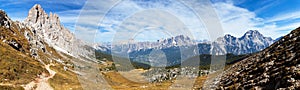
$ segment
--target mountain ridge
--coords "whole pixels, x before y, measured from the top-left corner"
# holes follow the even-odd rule
[[[273,38],[265,37],[260,33],[256,30],[248,30],[243,36],[238,38],[231,35],[227,34],[213,42],[197,42],[186,36],[181,35],[169,38],[159,40],[156,42],[131,42],[127,45],[126,43],[114,45],[105,45],[95,46],[96,50],[108,54],[112,54],[116,56],[123,57],[128,57],[123,55],[128,55],[130,59],[135,62],[146,63],[150,63],[151,52],[160,52],[165,56],[156,57],[157,61],[152,59],[151,62],[155,62],[156,64],[160,64],[159,60],[167,59],[167,66],[177,65],[181,63],[181,60],[185,60],[192,57],[204,54],[217,55],[223,55],[230,54],[241,55],[254,53],[263,50],[274,42]],[[184,54],[181,53],[184,52]],[[106,47],[105,46],[110,46]]]
[[[239,37],[235,37],[229,34],[227,34],[223,37],[218,38],[217,40],[213,42],[213,44],[216,49],[213,49],[212,53],[224,54],[225,53],[242,54],[253,53],[259,51],[260,51],[271,45],[274,41],[272,38],[268,37],[264,37],[259,31],[255,30],[248,30],[243,36]],[[224,47],[220,46],[218,45],[224,45]]]
[[[244,54],[253,53],[262,50],[272,44],[274,41],[272,38],[268,37],[264,37],[259,31],[255,30],[248,30],[244,35],[240,37],[236,37],[229,34],[224,35],[223,37],[217,38],[217,40],[213,41],[208,41],[198,42],[195,40],[193,40],[187,36],[181,35],[179,35],[174,37],[158,40],[156,41],[158,42],[141,42],[129,43],[125,43],[114,45],[106,45],[98,46],[103,50],[105,50],[102,52],[109,52],[109,50],[113,49],[113,51],[121,51],[129,53],[131,52],[144,50],[151,49],[163,49],[175,47],[188,46],[198,45],[199,50],[202,49],[203,46],[212,45],[210,50],[199,51],[201,55],[202,54],[209,54],[207,53],[214,54],[221,54],[225,55],[227,53],[240,54]],[[93,47],[97,48],[97,45]],[[221,46],[221,45],[225,45],[226,46]],[[101,52],[100,48],[99,49]]]

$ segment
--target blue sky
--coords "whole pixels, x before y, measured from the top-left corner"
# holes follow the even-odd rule
[[[205,31],[201,22],[196,20],[191,9],[187,8],[183,5],[178,4],[175,0],[171,1],[165,0],[132,0],[130,1],[126,0],[121,2],[108,12],[103,20],[103,23],[99,24],[98,18],[93,18],[100,16],[96,11],[92,11],[96,7],[91,7],[85,6],[87,0],[75,0],[69,1],[65,0],[61,1],[30,0],[32,1],[24,0],[17,1],[13,0],[0,0],[0,9],[5,10],[12,19],[22,21],[27,17],[28,11],[34,4],[41,4],[41,5],[47,13],[52,12],[57,13],[60,17],[62,23],[73,32],[75,30],[97,30],[97,35],[88,35],[90,36],[97,37],[95,42],[102,41],[111,41],[118,29],[117,29],[120,24],[124,23],[123,21],[129,18],[136,11],[143,11],[157,7],[161,10],[166,10],[181,20],[192,33],[198,39],[208,39]],[[246,31],[254,29],[269,37],[276,38],[286,34],[291,31],[291,30],[300,26],[300,0],[211,0],[213,8],[218,15],[223,28],[224,34],[231,34],[237,37],[242,36]],[[167,28],[157,27],[144,27],[145,30],[151,29],[150,31],[146,31],[136,35],[135,38],[142,41],[155,40],[168,37],[171,35],[163,35],[160,31]],[[149,15],[149,22],[154,22],[155,18],[151,13],[144,12],[138,15]],[[99,7],[107,5],[108,3],[102,0],[98,1],[99,2],[94,1]],[[82,8],[91,9],[90,13],[87,11],[86,15],[80,15]],[[134,21],[126,23],[129,24],[134,22],[141,22],[141,20],[134,18],[131,19]],[[80,23],[77,23],[79,15],[87,20],[85,21],[80,20]],[[162,21],[158,24],[164,25],[170,23]],[[162,12],[153,14],[154,15],[160,15],[163,17]],[[168,16],[164,16],[162,19],[170,20]],[[122,27],[125,28],[132,29],[132,27]],[[170,27],[166,29],[175,29]],[[179,25],[181,23],[175,23]]]

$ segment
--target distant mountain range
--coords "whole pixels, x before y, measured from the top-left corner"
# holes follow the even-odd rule
[[[101,45],[95,46],[97,50],[107,53],[113,53],[116,55],[124,54],[124,53],[128,54],[131,60],[139,62],[148,63],[151,61],[148,60],[151,52],[162,51],[161,54],[165,54],[164,56],[160,57],[160,59],[166,58],[168,60],[168,64],[177,64],[181,62],[181,60],[184,60],[191,57],[203,54],[222,55],[229,54],[234,54],[239,55],[253,53],[260,51],[271,45],[275,40],[269,37],[264,36],[256,30],[248,30],[243,36],[239,38],[232,36],[228,34],[223,37],[221,37],[214,41],[210,41],[198,42],[195,40],[190,39],[188,36],[181,35],[169,38],[158,40],[156,41],[158,42],[131,42],[113,45],[112,46],[108,45]],[[186,54],[182,54],[181,52],[188,53]],[[198,50],[198,52],[194,52]],[[157,62],[158,64],[161,62]]]
[[[237,54],[243,54],[252,53],[263,50],[265,48],[271,45],[275,40],[269,37],[265,37],[260,33],[256,30],[248,30],[242,37],[238,38],[228,34],[223,37],[221,37],[214,41],[213,42],[209,41],[204,41],[200,42],[195,40],[191,40],[188,36],[185,36],[181,35],[173,37],[160,40],[157,40],[157,42],[141,42],[129,43],[131,42],[109,46],[111,45],[99,45],[94,47],[105,52],[113,51],[120,52],[125,52],[129,53],[139,51],[147,51],[147,49],[165,49],[184,46],[185,47],[193,46],[194,45],[198,45],[200,55],[201,54],[224,54],[228,53]]]

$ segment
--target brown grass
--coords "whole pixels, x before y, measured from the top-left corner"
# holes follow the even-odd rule
[[[165,90],[169,88],[172,84],[172,81],[167,81],[160,83],[139,83],[131,81],[127,79],[121,75],[117,72],[108,72],[106,73],[102,73],[106,76],[105,78],[110,85],[111,85],[113,89],[122,90],[126,89],[127,90]],[[194,89],[198,89],[202,88],[202,86],[205,81],[207,77],[208,76],[203,76],[201,77],[197,77],[197,79],[194,85]],[[143,86],[146,86],[144,89]],[[189,83],[191,82],[186,82]]]
[[[0,42],[0,83],[8,83],[16,85],[26,84],[30,82],[36,78],[37,76],[38,75],[44,72],[44,73],[48,73],[45,68],[43,68],[41,64],[32,58],[26,55],[24,55],[24,53],[19,52],[6,44]]]
[[[56,90],[64,90],[68,89],[69,90],[69,89],[78,90],[82,90],[82,88],[79,81],[78,82],[77,75],[75,73],[68,71],[64,71],[63,66],[59,64],[55,64],[57,65],[51,67],[51,69],[57,72],[53,78],[49,79],[49,82],[52,87]]]
[[[193,88],[199,90],[197,89],[201,89],[202,88],[204,83],[207,78],[207,76],[200,76],[202,77],[197,77],[197,79],[196,80]]]
[[[103,73],[105,76],[106,81],[111,85],[113,89],[122,90],[126,89],[127,90],[165,90],[169,88],[169,86],[173,83],[170,81],[166,81],[162,83],[140,83],[131,81],[127,79],[121,75],[117,72],[106,72],[108,73]]]
[[[20,86],[16,87],[10,86],[0,86],[0,90],[24,90],[24,88]]]

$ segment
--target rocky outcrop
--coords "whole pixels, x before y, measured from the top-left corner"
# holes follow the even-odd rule
[[[71,51],[72,43],[75,39],[74,35],[67,29],[61,25],[58,15],[50,12],[50,15],[47,14],[39,4],[35,4],[30,10],[28,14],[28,16],[24,22],[32,31],[32,32],[40,37],[46,41],[49,45],[54,47],[55,48],[59,48],[67,51],[64,51],[70,53]]]
[[[279,40],[269,47],[262,51],[237,63],[227,70],[224,75],[221,76],[221,79],[218,85],[219,89],[261,89],[270,90],[279,89],[300,90],[300,58],[299,60],[300,54],[300,27],[290,33]]]
[[[72,33],[66,28],[61,24],[59,17],[57,14],[50,12],[49,16],[38,3],[29,10],[28,16],[25,20],[24,23],[26,27],[30,27],[29,28],[33,34],[34,35],[36,35],[36,38],[43,40],[50,46],[59,51],[72,56],[77,57],[81,56],[85,57],[89,57],[94,55],[94,50],[88,50],[84,47],[92,47],[92,45],[90,45],[78,39],[76,39],[75,35]]]
[[[10,27],[12,22],[11,22],[10,18],[8,18],[7,14],[2,10],[0,10],[0,26],[6,26],[4,27],[9,28]]]
[[[1,33],[0,35],[2,42],[6,43],[16,50],[21,51],[21,52],[30,54],[32,57],[36,57],[38,56],[37,51],[39,50],[43,50],[43,52],[47,52],[45,50],[45,46],[42,39],[38,39],[38,36],[33,35],[29,29],[22,23],[17,21],[16,22],[11,20],[6,14],[5,12],[1,10],[0,13],[0,19],[1,27],[4,27],[1,29]]]

